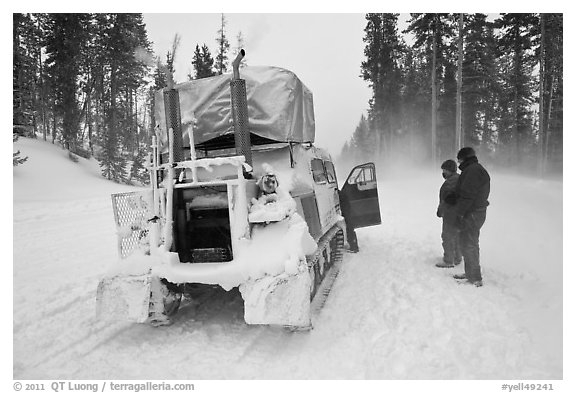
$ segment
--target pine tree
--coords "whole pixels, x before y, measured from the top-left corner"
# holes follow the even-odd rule
[[[42,42],[44,38],[44,32],[43,27],[44,19],[41,15],[31,14],[22,14],[14,13],[13,18],[13,119],[14,131],[33,137],[41,130],[46,140],[46,114],[45,99],[46,91],[44,83],[43,60],[41,54]]]
[[[371,130],[369,122],[363,114],[352,136],[350,144],[350,148],[353,153],[354,160],[356,161],[376,158],[377,150],[377,145],[376,143],[377,135]]]
[[[48,22],[49,32],[46,39],[46,49],[47,57],[46,61],[47,71],[55,98],[54,108],[56,116],[62,120],[62,141],[67,149],[74,151],[77,142],[80,122],[80,111],[78,106],[77,95],[80,65],[84,48],[88,39],[86,27],[89,23],[90,18],[89,14],[51,14]]]
[[[403,60],[403,72],[404,72],[401,107],[402,129],[407,130],[408,134],[407,149],[407,154],[415,159],[423,154],[416,148],[424,143],[420,142],[426,140],[429,130],[430,118],[428,109],[431,105],[430,100],[430,95],[427,94],[429,87],[423,51],[419,50],[408,50],[406,55]]]
[[[215,76],[216,74],[214,70],[214,60],[207,45],[203,43],[202,50],[202,62],[204,65],[203,74],[202,72],[202,77],[208,77]]]
[[[104,93],[103,89],[104,81],[103,82],[107,61],[105,57],[107,44],[106,39],[105,23],[101,24],[100,21],[105,20],[105,16],[101,14],[90,14],[90,22],[86,27],[89,38],[84,45],[79,68],[80,75],[79,80],[78,94],[80,98],[80,122],[84,124],[80,138],[81,143],[85,142],[85,136],[87,136],[89,154],[94,155],[95,135],[99,126],[101,119],[99,115],[102,110],[101,105],[103,101]]]
[[[446,16],[445,24],[448,37],[442,39],[443,43],[444,51],[443,57],[440,63],[443,68],[443,74],[439,82],[438,96],[437,143],[439,156],[444,160],[444,157],[454,157],[456,153],[455,149],[456,129],[456,105],[457,83],[457,36],[456,34],[459,14],[450,14]]]
[[[453,51],[454,23],[449,14],[419,14],[413,13],[409,22],[409,26],[404,32],[414,33],[415,39],[412,49],[423,48],[428,66],[428,74],[430,78],[429,86],[431,99],[431,105],[430,138],[432,159],[436,159],[439,147],[438,138],[438,114],[444,112],[444,117],[449,118],[445,106],[448,101],[445,94],[450,92],[451,85],[453,85],[454,65]],[[444,94],[444,100],[439,100]],[[438,107],[441,102],[443,107]]]
[[[148,94],[147,81],[150,71],[148,65],[151,52],[141,14],[100,14],[14,14],[14,47],[13,94],[14,123],[19,132],[42,129],[44,136],[51,127],[53,143],[58,137],[65,147],[80,154],[87,135],[90,151],[96,152],[106,177],[118,181],[125,179],[124,169],[127,160],[132,160],[140,155],[145,137],[140,131],[147,123],[139,121],[146,111],[142,111],[140,103]],[[94,144],[100,148],[94,151]]]
[[[127,162],[122,153],[121,147],[117,136],[115,132],[108,132],[102,134],[100,143],[102,150],[100,155],[98,158],[100,167],[102,168],[102,174],[106,179],[114,181],[118,183],[126,183],[126,172]]]
[[[30,60],[23,42],[23,36],[26,30],[27,18],[24,14],[15,13],[13,16],[13,116],[14,132],[19,128],[26,129],[26,126],[29,121],[26,117],[28,103],[25,98],[29,85],[30,76],[25,71],[29,68],[25,65],[30,62]]]
[[[29,157],[21,157],[20,152],[19,150],[15,152],[13,152],[13,165],[14,167],[22,164],[26,162],[28,158]],[[17,133],[13,133],[13,143],[17,141],[19,139],[19,135]]]
[[[397,24],[398,14],[366,14],[367,23],[363,40],[365,44],[364,53],[367,59],[361,63],[361,76],[368,82],[373,92],[370,102],[369,117],[372,130],[377,134],[375,137],[378,150],[377,154],[380,155],[380,148],[384,150],[384,157],[388,158],[392,149],[392,139],[395,132],[400,128],[401,120],[399,116],[399,107],[401,91],[401,81],[400,62],[402,54],[402,47],[397,31]]]
[[[563,14],[540,14],[541,33],[544,37],[540,36],[536,50],[536,54],[540,60],[543,61],[540,78],[541,78],[542,99],[540,103],[542,107],[541,132],[538,137],[541,138],[542,172],[545,173],[551,169],[562,172],[563,108]]]
[[[148,172],[145,167],[146,161],[148,160],[148,156],[144,148],[139,148],[136,153],[132,158],[132,164],[129,175],[128,180],[133,183],[135,182],[141,184],[148,184],[150,179]]]
[[[146,63],[142,58],[134,56],[136,49],[150,51],[150,46],[141,14],[109,14],[104,21],[108,40],[106,56],[108,73],[104,76],[108,80],[107,87],[106,104],[104,112],[104,121],[105,127],[102,133],[102,153],[99,159],[103,174],[106,178],[119,182],[125,182],[127,162],[132,156],[132,151],[139,148],[138,133],[138,127],[135,114],[134,97],[139,86],[144,83],[144,77],[150,72]]]
[[[166,70],[166,66],[162,63],[160,59],[157,59],[156,66],[153,76],[154,89],[156,90],[161,89],[167,86]]]
[[[228,60],[228,51],[230,47],[229,41],[227,39],[225,30],[226,22],[224,15],[225,14],[221,14],[221,26],[217,33],[217,38],[218,50],[216,58],[216,66],[217,74],[221,75],[227,72],[228,68],[227,66]]]
[[[496,42],[494,37],[492,24],[487,21],[487,14],[476,14],[465,15],[464,23],[467,33],[465,39],[466,43],[463,64],[463,124],[464,136],[463,145],[471,145],[480,146],[486,153],[493,151],[494,145],[493,135],[495,128],[494,120],[498,109],[497,104],[500,88],[496,65]]]
[[[215,72],[213,71],[214,61],[206,44],[203,44],[202,49],[197,45],[194,53],[192,63],[194,70],[195,77],[193,78],[189,74],[189,79],[199,79],[214,76]]]
[[[535,57],[529,53],[533,31],[531,27],[539,25],[534,14],[502,14],[500,18],[495,21],[495,26],[501,30],[501,34],[498,40],[503,63],[502,75],[504,83],[501,104],[506,110],[503,114],[501,123],[499,127],[499,135],[508,148],[503,154],[509,158],[509,164],[522,165],[521,158],[531,155],[530,148],[530,138],[532,126],[532,115],[531,106],[533,102],[532,93],[535,89],[531,74],[535,66]]]
[[[200,49],[199,45],[197,43],[192,59],[193,73],[188,73],[188,78],[189,82],[191,80],[198,79],[199,72],[198,70],[202,68],[203,64],[200,62],[202,61]]]

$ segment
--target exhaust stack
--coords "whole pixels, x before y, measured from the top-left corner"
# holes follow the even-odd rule
[[[240,63],[246,54],[242,48],[233,63],[233,77],[230,82],[231,92],[231,102],[232,114],[235,138],[235,144],[237,155],[245,155],[246,163],[252,166],[252,157],[248,116],[248,112],[246,86],[245,80],[240,79],[239,68]]]
[[[182,132],[181,117],[179,95],[178,90],[171,88],[166,88],[163,93],[164,95],[164,102],[166,118],[166,129],[168,134],[172,128],[173,134],[169,136],[169,138],[173,137],[174,161],[179,162],[184,161],[184,154]]]

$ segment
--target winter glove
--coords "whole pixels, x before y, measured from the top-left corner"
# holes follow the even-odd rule
[[[450,205],[455,205],[457,202],[457,196],[455,192],[449,192],[444,199],[445,202]]]

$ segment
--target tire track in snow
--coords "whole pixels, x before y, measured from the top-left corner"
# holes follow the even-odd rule
[[[79,358],[83,358],[101,345],[109,342],[126,331],[135,328],[131,323],[100,321],[94,317],[86,319],[86,315],[95,315],[93,298],[95,294],[89,293],[70,302],[68,307],[63,307],[54,314],[38,320],[42,325],[48,327],[42,330],[37,327],[32,327],[32,331],[38,334],[39,329],[45,336],[37,337],[33,341],[36,349],[41,349],[40,354],[33,356],[26,365],[27,369],[39,372],[46,370],[48,375],[57,375],[64,365],[74,365]],[[62,319],[70,321],[67,331],[63,334],[58,332]],[[76,303],[77,307],[73,307]]]
[[[68,342],[66,346],[60,346],[54,349],[36,361],[31,367],[35,369],[44,364],[53,363],[63,363],[60,359],[64,358],[69,359],[69,353],[77,353],[82,357],[90,353],[104,343],[119,335],[123,332],[132,329],[131,325],[125,325],[119,329],[117,326],[107,326],[105,322],[100,322],[102,326],[90,327],[88,331]]]
[[[204,334],[210,343],[208,347],[199,348],[203,362],[217,362],[221,369],[206,377],[213,378],[234,379],[235,374],[234,370],[240,362],[254,364],[257,370],[264,365],[269,357],[268,351],[271,347],[267,346],[266,342],[270,343],[278,331],[273,332],[269,326],[247,325],[243,320],[243,301],[237,289],[227,292],[218,290],[194,310],[177,316],[183,322],[183,326],[193,326],[199,334]],[[191,313],[193,321],[189,320]]]
[[[65,313],[76,305],[80,302],[88,301],[95,295],[88,293],[61,304],[61,299],[56,299],[50,302],[49,306],[46,307],[46,309],[42,309],[38,317],[43,320],[47,318],[59,318],[61,314]],[[19,332],[22,327],[28,324],[24,321],[20,321],[18,322],[14,322],[14,331],[15,333]]]
[[[109,326],[104,322],[94,321],[96,289],[99,277],[105,270],[105,265],[112,261],[103,261],[101,256],[115,260],[114,227],[110,203],[105,199],[94,199],[86,201],[76,201],[65,204],[53,202],[49,208],[28,209],[26,204],[21,205],[14,223],[15,239],[42,239],[39,248],[34,240],[30,242],[15,241],[15,261],[14,282],[19,294],[27,294],[15,297],[14,328],[14,345],[15,363],[14,374],[30,372],[37,373],[58,364],[65,364],[74,352],[87,353],[129,327],[118,330],[118,324]],[[62,331],[62,321],[68,321],[66,330]],[[103,239],[108,239],[109,244],[103,243]]]

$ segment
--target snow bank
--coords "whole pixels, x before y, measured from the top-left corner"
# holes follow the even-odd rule
[[[77,162],[72,161],[69,157],[69,152],[51,143],[40,140],[21,137],[14,145],[14,150],[20,150],[23,157],[28,156],[26,163],[13,168],[13,198],[19,202],[56,201],[74,201],[79,199],[99,197],[108,199],[112,193],[132,191],[140,188],[118,184],[108,181],[101,176],[98,162],[94,159],[89,160],[76,156]]]
[[[493,184],[487,220],[480,237],[481,259],[485,283],[482,289],[454,283],[452,274],[462,272],[463,268],[443,270],[433,267],[441,255],[441,222],[435,215],[439,187],[443,181],[439,170],[408,173],[404,167],[397,177],[386,176],[385,170],[378,168],[382,225],[357,230],[361,253],[345,255],[341,270],[324,308],[314,321],[314,329],[306,334],[290,334],[280,329],[245,325],[243,311],[244,303],[236,291],[224,292],[200,307],[187,303],[176,317],[173,326],[160,329],[139,325],[98,320],[95,316],[95,288],[110,264],[117,264],[117,240],[109,194],[122,191],[123,186],[101,180],[97,164],[86,169],[62,155],[63,151],[47,143],[21,138],[15,145],[29,161],[14,169],[13,276],[13,322],[5,329],[6,347],[13,345],[13,379],[140,379],[329,380],[392,379],[401,384],[400,391],[414,383],[440,391],[479,391],[500,390],[501,383],[495,381],[550,380],[556,390],[572,383],[570,378],[571,326],[563,329],[562,320],[571,325],[571,286],[566,285],[566,302],[563,298],[562,276],[570,277],[567,263],[565,272],[562,261],[563,237],[563,182],[491,173]],[[284,248],[283,240],[276,239],[271,248]],[[43,156],[40,167],[29,166]],[[264,275],[261,285],[272,278]]]

